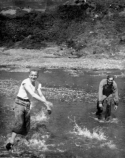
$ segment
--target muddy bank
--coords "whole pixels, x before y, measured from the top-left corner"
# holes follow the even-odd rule
[[[14,71],[28,71],[28,68],[32,66],[42,68],[59,68],[78,69],[93,69],[91,70],[98,69],[115,69],[124,70],[125,68],[125,60],[123,56],[122,57],[118,56],[120,57],[113,56],[112,58],[107,56],[108,57],[101,55],[87,55],[83,57],[79,58],[75,57],[77,56],[73,56],[71,57],[69,53],[66,53],[70,50],[60,50],[58,46],[52,46],[44,49],[37,50],[23,49],[9,49],[7,50],[3,48],[0,49],[0,54],[1,58],[0,63],[0,68],[1,70]]]

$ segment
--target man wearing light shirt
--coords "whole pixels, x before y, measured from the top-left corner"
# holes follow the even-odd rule
[[[23,80],[20,86],[17,96],[15,100],[14,113],[15,111],[15,123],[13,128],[12,129],[12,135],[9,141],[6,145],[6,149],[9,150],[11,149],[14,144],[15,138],[17,134],[25,135],[29,132],[30,126],[30,112],[31,98],[34,98],[39,101],[43,103],[43,104],[46,108],[49,114],[51,114],[51,107],[54,105],[51,102],[47,101],[45,97],[43,95],[41,89],[41,85],[37,80],[39,73],[38,69],[34,68],[32,68],[31,70],[30,68],[29,77],[27,79]]]

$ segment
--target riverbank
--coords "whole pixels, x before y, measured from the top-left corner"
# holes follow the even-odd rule
[[[77,56],[72,56],[65,51],[69,51],[67,50],[59,50],[59,48],[55,46],[56,47],[50,47],[43,49],[39,50],[21,49],[7,49],[1,48],[0,51],[1,60],[0,61],[0,70],[12,71],[23,72],[28,71],[28,68],[33,66],[36,67],[42,68],[46,68],[50,69],[51,68],[78,69],[92,69],[90,70],[99,69],[115,69],[124,70],[125,68],[125,60],[122,56],[122,58],[119,57],[115,58],[111,57],[100,55],[87,55],[83,57],[83,56],[80,58],[75,57]]]

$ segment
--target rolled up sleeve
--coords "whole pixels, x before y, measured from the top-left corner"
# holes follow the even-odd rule
[[[116,83],[115,81],[113,84],[114,90],[113,94],[114,92],[114,97],[115,103],[116,101],[118,105],[119,101],[118,90],[118,87]]]
[[[98,98],[100,104],[106,97],[107,96],[103,95],[103,92],[104,80],[102,80],[99,85]]]

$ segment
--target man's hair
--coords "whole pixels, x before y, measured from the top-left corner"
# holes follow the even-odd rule
[[[114,81],[114,76],[112,75],[108,75],[107,77],[108,81],[110,78],[113,78]]]
[[[39,75],[39,68],[33,67],[31,69],[30,67],[29,73],[33,71],[37,72]]]

